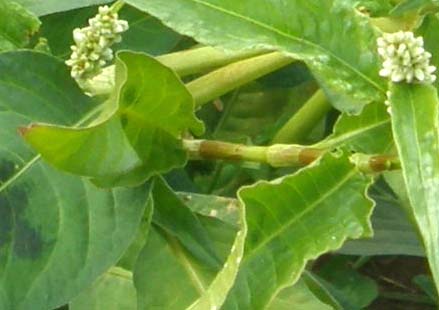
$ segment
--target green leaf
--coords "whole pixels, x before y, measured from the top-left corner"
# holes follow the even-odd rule
[[[26,46],[29,42],[31,36],[38,31],[40,24],[39,19],[24,8],[15,2],[8,0],[0,0],[0,51],[12,50]]]
[[[345,156],[337,158],[329,154],[319,162],[292,175],[270,182],[263,181],[239,191],[240,200],[246,205],[248,230],[245,252],[236,283],[224,306],[224,309],[265,309],[281,289],[291,286],[297,281],[305,266],[306,262],[326,252],[338,249],[349,238],[357,238],[372,235],[369,219],[374,204],[364,194],[370,182],[369,178],[362,175],[357,171]]]
[[[422,238],[431,270],[437,287],[439,287],[439,244],[437,238],[439,231],[439,214],[438,210],[439,192],[437,188],[439,184],[439,136],[438,132],[439,124],[438,106],[439,102],[435,88],[430,85],[420,85],[392,84],[390,100],[392,112],[392,127],[395,141],[401,162],[404,179],[413,214]]]
[[[367,18],[357,13],[351,6],[337,0],[330,1],[312,0],[292,0],[288,1],[260,0],[256,6],[253,0],[171,0],[164,6],[162,0],[129,0],[128,3],[157,17],[170,27],[183,34],[193,37],[201,43],[231,50],[262,48],[277,49],[285,52],[295,58],[304,60],[311,69],[317,79],[328,93],[332,103],[340,110],[350,112],[359,112],[365,104],[375,101],[383,101],[385,89],[383,82],[378,75],[380,61],[375,51],[376,33]]]
[[[432,9],[437,9],[439,5],[439,2],[436,0],[403,0],[398,3],[393,9],[390,13],[393,16],[402,16],[406,14],[415,13],[419,13],[420,11]]]
[[[376,154],[388,152],[393,147],[392,135],[389,115],[384,104],[373,103],[365,107],[361,114],[357,116],[353,116],[342,114],[335,125],[333,134],[323,141],[317,144],[316,147],[327,148],[345,147],[353,151],[368,154]]]
[[[422,290],[427,296],[431,298],[432,301],[437,303],[439,299],[437,293],[434,282],[431,276],[420,274],[422,275],[415,276],[412,280],[412,282],[422,289]]]
[[[424,40],[425,50],[432,52],[431,64],[437,67],[439,66],[439,56],[436,52],[439,48],[439,36],[437,30],[439,26],[439,18],[436,14],[426,15],[423,20],[422,24],[419,29],[416,30],[416,35],[422,36]],[[439,85],[439,80],[434,83],[437,88]],[[438,6],[439,8],[439,1]]]
[[[116,90],[112,97],[116,112],[108,119],[96,125],[78,129],[40,124],[35,124],[23,131],[24,138],[48,161],[56,167],[75,174],[96,178],[97,185],[106,186],[140,184],[153,175],[165,172],[185,164],[187,156],[181,145],[181,136],[186,130],[190,129],[199,134],[203,129],[202,123],[195,117],[193,100],[190,94],[176,74],[151,57],[144,54],[128,52],[120,52],[117,57],[116,68]]]
[[[69,310],[136,310],[137,308],[137,302],[136,291],[132,279],[132,273],[121,268],[113,267],[93,284],[93,286],[84,291],[69,304]]]
[[[293,309],[308,310],[332,310],[333,308],[320,301],[309,289],[306,284],[304,280],[301,279],[293,286],[281,290],[274,300],[271,303],[267,310],[289,310]]]
[[[378,296],[378,287],[374,280],[359,273],[359,272],[352,268],[352,263],[348,257],[340,256],[333,256],[330,260],[325,262],[319,269],[317,273],[320,280],[330,292],[345,309],[354,310],[359,310],[367,308]]]
[[[158,55],[170,52],[177,44],[180,40],[181,36],[163,25],[160,21],[130,6],[125,6],[119,13],[120,18],[128,21],[131,27],[124,33],[122,42],[114,46],[114,51],[123,50],[127,50],[143,52],[153,55]],[[73,45],[73,35],[72,33],[75,28],[87,25],[88,19],[92,17],[97,13],[98,9],[94,6],[45,16],[41,18],[42,23],[40,35],[48,39],[49,45],[53,54],[59,57],[66,58],[70,56],[71,52],[70,46]]]
[[[246,228],[242,223],[239,228],[211,217],[189,215],[190,211],[175,195],[171,190],[158,182],[159,188],[154,190],[155,212],[164,213],[174,212],[174,217],[167,218],[167,223],[163,223],[163,217],[154,224],[146,244],[139,257],[134,273],[134,278],[139,300],[139,309],[165,309],[170,310],[179,309],[201,310],[219,308],[223,302],[234,282],[243,253]],[[207,241],[216,254],[206,258],[210,251],[205,251],[205,255],[199,255],[201,245],[205,246]],[[212,264],[211,260],[215,260],[219,257],[219,263]],[[241,217],[244,211],[240,208]]]
[[[92,101],[84,95],[71,79],[68,71],[62,62],[48,55],[27,51],[0,53],[0,172],[0,285],[2,289],[0,295],[0,308],[7,310],[33,309],[38,310],[52,309],[68,302],[118,260],[134,238],[141,217],[145,209],[149,191],[148,186],[130,189],[100,190],[85,180],[55,170],[40,160],[17,133],[17,128],[33,121],[47,122],[73,126],[95,107]]]
[[[67,0],[46,0],[42,1],[34,0],[13,0],[39,16],[51,14],[58,12],[66,11],[99,4],[103,4],[113,2],[113,0],[77,0],[73,1]]]
[[[392,195],[382,186],[374,185],[369,192],[370,197],[377,203],[372,218],[372,223],[374,234],[373,238],[348,241],[338,252],[343,254],[365,256],[388,255],[402,255],[425,256],[424,250],[416,232],[405,211],[406,207],[401,200]]]

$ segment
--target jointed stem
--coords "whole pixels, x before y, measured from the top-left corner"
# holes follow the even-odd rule
[[[267,164],[276,167],[284,167],[305,166],[311,163],[329,151],[324,149],[319,149],[307,146],[295,145],[277,144],[269,146],[252,146],[207,140],[183,140],[183,146],[191,160],[217,160],[240,161],[250,161]],[[352,162],[362,171],[368,173],[380,172],[390,170],[400,169],[400,165],[397,157],[385,155],[373,155],[355,154],[352,158]]]

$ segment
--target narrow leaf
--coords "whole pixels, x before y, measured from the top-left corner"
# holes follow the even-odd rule
[[[439,183],[439,133],[438,106],[439,102],[436,90],[433,86],[425,85],[392,84],[390,98],[392,113],[392,128],[401,163],[407,192],[417,225],[422,237],[430,267],[437,287],[439,287],[439,211],[438,207],[439,195],[438,187]]]

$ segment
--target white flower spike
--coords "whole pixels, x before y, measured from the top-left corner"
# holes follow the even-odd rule
[[[121,41],[121,33],[125,32],[129,27],[127,21],[118,19],[118,14],[112,11],[111,7],[105,6],[101,6],[97,15],[89,20],[89,26],[82,28],[76,28],[73,32],[73,37],[75,44],[71,47],[72,51],[70,59],[66,61],[66,64],[71,67],[71,76],[79,82],[77,83],[83,83],[87,80],[97,75],[102,72],[102,68],[105,64],[113,59],[113,52],[111,48],[112,45]]]
[[[435,66],[430,65],[431,54],[424,50],[424,42],[422,37],[415,37],[412,32],[401,32],[394,33],[387,33],[377,39],[378,53],[383,58],[383,66],[379,73],[380,76],[390,78],[392,82],[423,83],[428,84],[433,83],[436,79],[436,75],[432,74],[437,70]]]

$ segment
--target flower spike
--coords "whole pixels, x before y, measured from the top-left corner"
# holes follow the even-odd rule
[[[125,32],[129,27],[127,21],[118,19],[118,14],[112,11],[111,7],[105,6],[101,6],[97,15],[89,20],[89,26],[82,28],[76,28],[73,32],[73,37],[75,44],[71,47],[72,53],[70,59],[66,61],[66,64],[71,67],[71,76],[81,84],[102,72],[102,67],[108,62],[112,60],[114,56],[111,47],[113,44],[121,41],[121,33]]]
[[[400,32],[394,33],[386,33],[381,37],[377,39],[378,53],[383,58],[383,66],[379,73],[381,77],[386,77],[390,78],[392,82],[423,83],[427,84],[432,83],[437,79],[433,72],[437,71],[435,66],[430,65],[431,54],[424,49],[424,42],[422,37],[415,37],[412,32]]]

